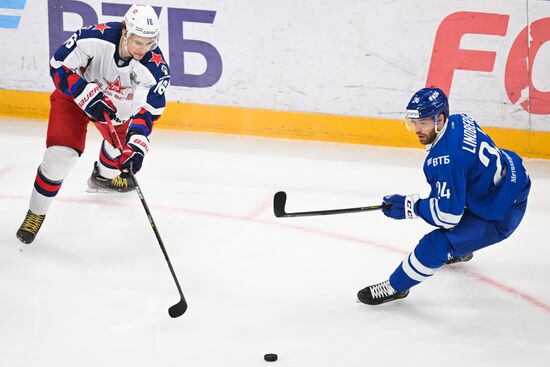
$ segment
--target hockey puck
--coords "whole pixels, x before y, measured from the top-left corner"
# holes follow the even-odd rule
[[[271,354],[265,354],[264,356],[264,360],[270,362],[272,362],[277,361],[278,357],[277,354],[273,354],[269,353]]]

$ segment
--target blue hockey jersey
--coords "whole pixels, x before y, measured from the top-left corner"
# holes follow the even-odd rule
[[[443,129],[428,149],[428,153],[423,168],[426,178],[431,187],[430,196],[418,202],[416,208],[417,214],[430,224],[441,228],[450,229],[458,224],[465,210],[487,220],[500,220],[514,203],[527,178],[527,173],[523,167],[521,158],[514,152],[498,148],[491,139],[472,118],[464,114],[456,114],[449,117]]]
[[[170,81],[170,71],[159,47],[146,53],[141,60],[132,59],[128,60],[121,59],[119,55],[119,45],[121,37],[121,23],[116,21],[107,23],[84,27],[71,36],[56,52],[50,61],[50,73],[56,87],[63,93],[74,98],[82,92],[88,83],[96,83],[112,101],[117,109],[116,119],[112,123],[119,124],[131,119],[131,123],[129,129],[146,136],[150,134],[154,123],[163,113],[166,103],[165,91]]]

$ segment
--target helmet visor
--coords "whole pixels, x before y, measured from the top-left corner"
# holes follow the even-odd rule
[[[434,116],[425,118],[412,118],[408,116],[406,116],[405,121],[406,127],[408,131],[425,130],[423,129],[434,127],[435,125],[435,118]]]
[[[128,44],[131,44],[133,48],[138,48],[142,49],[146,52],[156,49],[158,45],[158,36],[154,37],[141,37],[135,34],[128,32],[127,35],[127,40]]]

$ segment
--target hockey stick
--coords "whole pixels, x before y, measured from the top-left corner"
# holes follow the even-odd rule
[[[274,213],[276,217],[293,217],[310,216],[325,215],[340,214],[357,212],[378,210],[384,208],[392,206],[387,204],[353,208],[337,209],[314,211],[299,212],[295,212],[289,213],[285,212],[285,207],[287,196],[284,191],[280,191],[275,194],[273,204]]]
[[[168,311],[171,318],[176,318],[182,315],[186,312],[188,306],[180,285],[160,235],[151,213],[138,183],[133,172],[132,167],[128,170],[135,185],[136,191],[144,208],[152,228],[158,241],[178,290],[180,296],[180,300],[176,305],[171,306]],[[123,148],[121,142],[109,116],[105,112],[104,116],[108,126],[112,141],[117,145],[116,147],[122,154]]]

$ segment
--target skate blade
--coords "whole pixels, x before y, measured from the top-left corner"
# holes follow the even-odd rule
[[[135,190],[123,191],[119,191],[110,189],[102,188],[91,187],[87,187],[85,191],[85,192],[95,194],[111,194],[109,195],[115,194],[124,195],[133,192],[135,192]]]
[[[120,192],[108,189],[96,187],[92,187],[88,186],[85,191],[88,193],[92,193],[107,194],[119,194]]]

